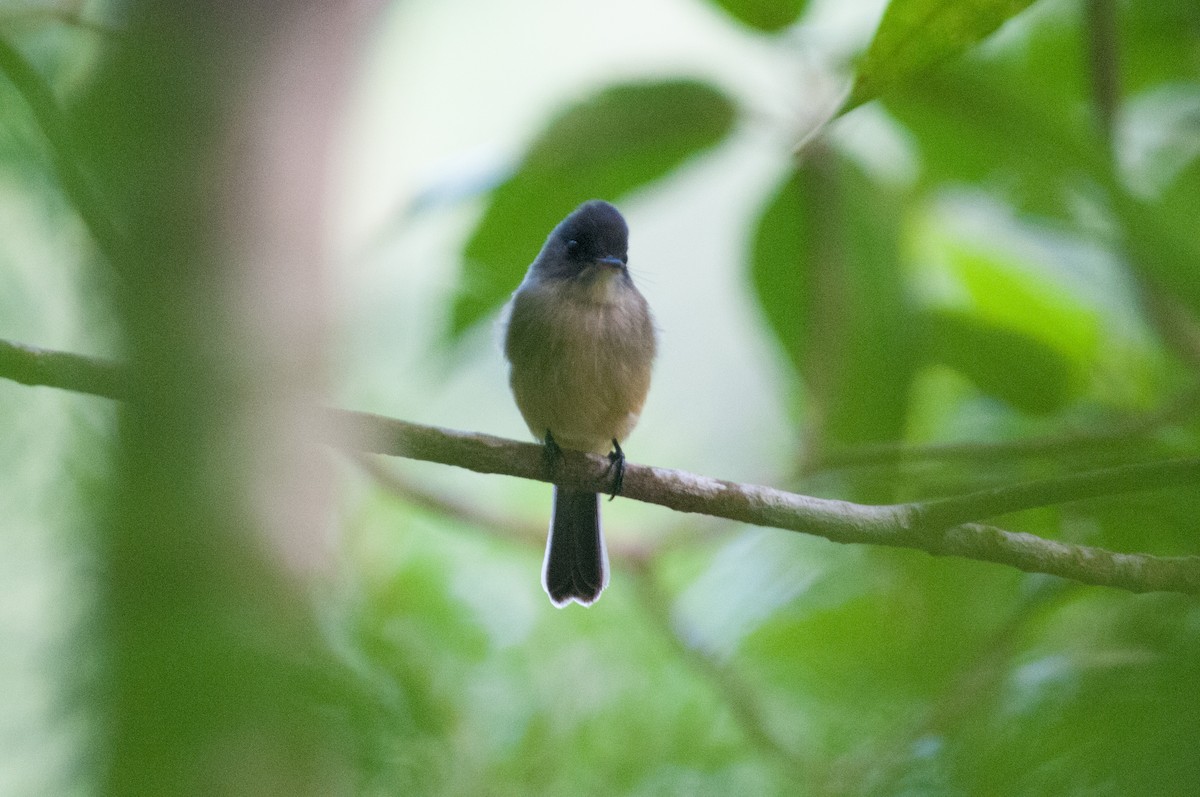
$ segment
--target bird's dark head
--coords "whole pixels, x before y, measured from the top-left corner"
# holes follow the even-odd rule
[[[582,204],[557,225],[548,238],[534,266],[544,278],[570,279],[599,270],[626,273],[628,241],[628,228],[621,214],[613,205],[601,200],[591,200]]]

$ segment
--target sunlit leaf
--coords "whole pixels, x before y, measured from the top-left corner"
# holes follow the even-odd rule
[[[1069,359],[1053,347],[1029,334],[964,311],[940,309],[928,313],[927,324],[932,357],[963,374],[984,392],[1008,403],[1017,409],[1034,414],[1051,412],[1062,407],[1073,395],[1072,365]]]
[[[954,275],[967,294],[972,314],[991,323],[1009,328],[1039,341],[1058,351],[1070,367],[1069,382],[1073,388],[1081,387],[1086,369],[1091,365],[1100,341],[1099,320],[1095,311],[1086,307],[1063,289],[995,253],[959,244],[951,248],[949,254]]]
[[[893,87],[910,82],[930,68],[961,53],[996,30],[999,26],[1031,4],[1031,0],[894,0],[888,6],[860,67],[846,108],[852,108],[883,94]]]
[[[552,228],[579,203],[595,197],[615,201],[632,190],[664,176],[688,158],[721,141],[731,129],[736,112],[731,101],[714,87],[691,80],[616,85],[569,109],[552,121],[530,148],[515,174],[493,192],[489,207],[465,246],[463,284],[454,303],[451,334],[456,335],[507,300]]]
[[[1200,313],[1200,281],[1196,265],[1200,260],[1200,244],[1193,231],[1200,205],[1197,175],[1184,172],[1164,196],[1155,200],[1136,199],[1118,182],[1079,91],[1067,88],[1073,81],[1063,81],[1057,94],[1041,87],[1034,77],[1046,71],[1065,46],[1061,31],[1032,36],[1028,52],[989,71],[961,68],[941,71],[887,96],[887,108],[912,134],[925,166],[924,178],[931,186],[946,180],[968,181],[995,190],[1022,210],[1070,221],[1081,193],[1103,197],[1120,227],[1130,266]]]
[[[1075,15],[1057,15],[1041,20],[1002,50],[991,52],[985,62],[967,58],[923,76],[919,82],[896,86],[882,99],[890,114],[908,129],[921,156],[923,183],[932,187],[943,181],[965,181],[980,184],[1021,210],[1069,221],[1079,205],[1079,194],[1109,180],[1110,162],[1091,105],[1085,31]]]
[[[751,27],[767,32],[776,32],[787,27],[796,21],[807,5],[807,0],[710,0],[737,20]]]

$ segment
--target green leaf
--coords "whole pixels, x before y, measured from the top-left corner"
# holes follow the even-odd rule
[[[886,93],[892,88],[908,83],[935,65],[958,55],[996,30],[999,26],[1031,4],[1031,0],[894,0],[888,6],[860,67],[846,109],[850,109]]]
[[[1196,634],[1191,603],[1176,598],[1108,602],[1093,591],[1075,594],[1073,601],[1041,622],[1024,624],[1022,636],[1032,637],[1033,646],[1008,665],[1011,673],[990,696],[965,710],[948,729],[946,751],[960,779],[957,794],[1083,795],[1098,794],[1176,795],[1181,783],[1200,783],[1200,761],[1195,754],[1195,740],[1200,732],[1200,708],[1192,701],[1172,698],[1192,694],[1200,687],[1200,634]]]
[[[808,357],[810,316],[813,299],[814,269],[810,261],[817,234],[813,217],[807,210],[814,204],[816,188],[807,171],[795,171],[789,176],[766,206],[758,222],[751,255],[751,278],[761,310],[776,339],[798,373],[804,373]]]
[[[1060,409],[1074,395],[1071,360],[1048,344],[1024,332],[965,311],[944,308],[930,311],[926,320],[932,357],[966,376],[982,391],[1028,413],[1043,414]]]
[[[710,0],[740,22],[753,28],[770,33],[778,32],[794,23],[805,9],[808,0]]]
[[[1157,555],[1182,556],[1194,553],[1195,547],[1196,519],[1200,514],[1200,493],[1192,485],[1172,489],[1128,495],[1120,495],[1089,502],[1086,507],[1094,522],[1095,544],[1120,551],[1153,550]],[[1165,446],[1155,448],[1147,446],[1145,450],[1126,453],[1127,457],[1140,456],[1146,459],[1165,458],[1179,455],[1179,449]],[[1179,436],[1193,444],[1190,453],[1194,450],[1194,437]],[[1154,518],[1153,524],[1145,522],[1147,518]],[[1129,444],[1127,451],[1134,448]]]
[[[973,314],[993,324],[1007,327],[1042,342],[1060,352],[1071,364],[1077,378],[1073,382],[1082,383],[1085,372],[1094,359],[1100,340],[1099,320],[1095,311],[1083,305],[1063,288],[1005,259],[998,253],[964,243],[951,243],[948,252],[954,274],[969,297]]]
[[[909,131],[920,155],[922,184],[936,190],[945,182],[975,182],[1020,210],[1071,223],[1079,212],[1079,197],[1112,180],[1110,162],[1090,108],[1091,94],[1085,47],[1086,35],[1076,15],[1042,15],[1002,50],[992,51],[987,59],[962,59],[925,76],[918,82],[894,87],[883,100],[889,113]]]
[[[751,278],[760,306],[780,345],[806,383],[827,441],[841,445],[898,439],[903,431],[916,342],[903,267],[899,264],[898,235],[899,205],[859,170],[828,150],[814,149],[807,163],[789,177],[766,207],[756,229],[751,257]]]
[[[969,666],[990,634],[1004,623],[1009,605],[1023,577],[1017,573],[975,562],[947,566],[945,561],[893,551],[870,550],[823,574],[815,587],[781,609],[748,635],[738,653],[738,665],[776,687],[782,699],[797,700],[832,727],[859,734],[865,741],[890,738],[887,726],[900,712],[880,715],[879,705],[909,709],[945,693],[962,669]],[[870,791],[881,795],[897,791]]]
[[[490,205],[465,246],[465,278],[453,306],[451,333],[454,337],[507,300],[553,227],[579,203],[594,198],[614,200],[669,173],[688,158],[720,142],[731,131],[736,109],[727,97],[709,85],[691,80],[631,83],[611,87],[558,115],[532,145],[515,174],[493,192]]]
[[[1167,83],[1195,81],[1200,74],[1200,53],[1195,44],[1200,38],[1200,5],[1193,0],[1156,0],[1156,2],[1119,4],[1119,27],[1121,38],[1120,63],[1122,88],[1128,95],[1152,86]]]
[[[888,111],[912,133],[925,167],[923,178],[928,186],[947,181],[963,181],[980,184],[999,194],[1020,209],[1059,219],[1070,217],[1070,199],[1082,184],[1107,184],[1112,177],[1098,137],[1070,96],[1044,96],[1039,92],[1021,90],[1019,81],[998,80],[995,74],[980,74],[973,70],[954,69],[926,77],[920,86],[894,92],[886,101]]]
[[[1182,172],[1158,201],[1142,202],[1126,195],[1118,195],[1115,199],[1116,210],[1123,226],[1126,246],[1134,268],[1147,277],[1156,288],[1168,292],[1200,317],[1200,242],[1196,222],[1200,217],[1200,158]]]

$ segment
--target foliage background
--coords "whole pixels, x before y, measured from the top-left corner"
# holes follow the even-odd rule
[[[607,4],[411,2],[381,8],[356,42],[345,95],[333,106],[321,256],[328,402],[417,421],[524,438],[495,341],[495,315],[554,222],[581,200],[600,195],[620,203],[633,229],[631,261],[662,329],[662,353],[646,414],[626,449],[633,460],[860,502],[902,501],[1197,450],[1200,284],[1200,9],[1192,2],[1009,2],[777,3],[683,0]],[[5,793],[712,794],[1186,794],[1200,787],[1200,614],[1192,598],[1084,587],[987,564],[851,546],[683,516],[619,500],[603,507],[617,570],[603,600],[590,609],[552,610],[537,584],[549,488],[410,462],[365,463],[332,454],[330,503],[316,514],[326,536],[300,574],[246,551],[253,520],[208,511],[228,487],[137,440],[138,422],[98,399],[3,382],[0,589],[4,589],[0,790]],[[171,324],[173,305],[220,309],[204,275],[224,273],[198,241],[213,188],[202,155],[231,146],[204,124],[227,113],[247,129],[272,109],[251,100],[230,113],[222,98],[260,97],[237,81],[206,83],[204,43],[232,39],[219,14],[149,19],[195,47],[139,67],[139,6],[88,4],[5,7],[0,32],[37,70],[76,124],[80,162],[95,170],[102,200],[146,248],[106,257],[22,95],[0,80],[0,336],[46,347],[131,359],[144,385],[206,383],[203,334],[180,326],[186,367],[156,359],[150,339]],[[1197,496],[1185,488],[1045,508],[1004,519],[1005,527],[1124,551],[1195,554]],[[202,391],[176,407],[198,439],[223,425],[220,394]],[[143,617],[137,608],[181,593],[216,609],[210,616],[181,600]],[[199,88],[193,108],[153,102]],[[241,485],[263,478],[252,468],[231,469]],[[218,789],[191,768],[221,770]],[[161,461],[164,484],[138,476]]]

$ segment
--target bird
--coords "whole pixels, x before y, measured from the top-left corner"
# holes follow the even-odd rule
[[[614,473],[612,495],[619,493],[624,472],[624,453],[620,446],[636,425],[648,394],[657,346],[657,331],[648,303],[633,282],[628,266],[628,227],[621,213],[610,203],[597,199],[582,203],[553,228],[511,299],[504,338],[504,352],[509,364],[509,382],[517,407],[534,437],[544,445],[551,464],[563,449],[608,455]],[[600,520],[599,493],[555,485],[553,506],[541,582],[552,603],[561,608],[572,602],[587,606],[593,605],[609,582],[609,563]]]

